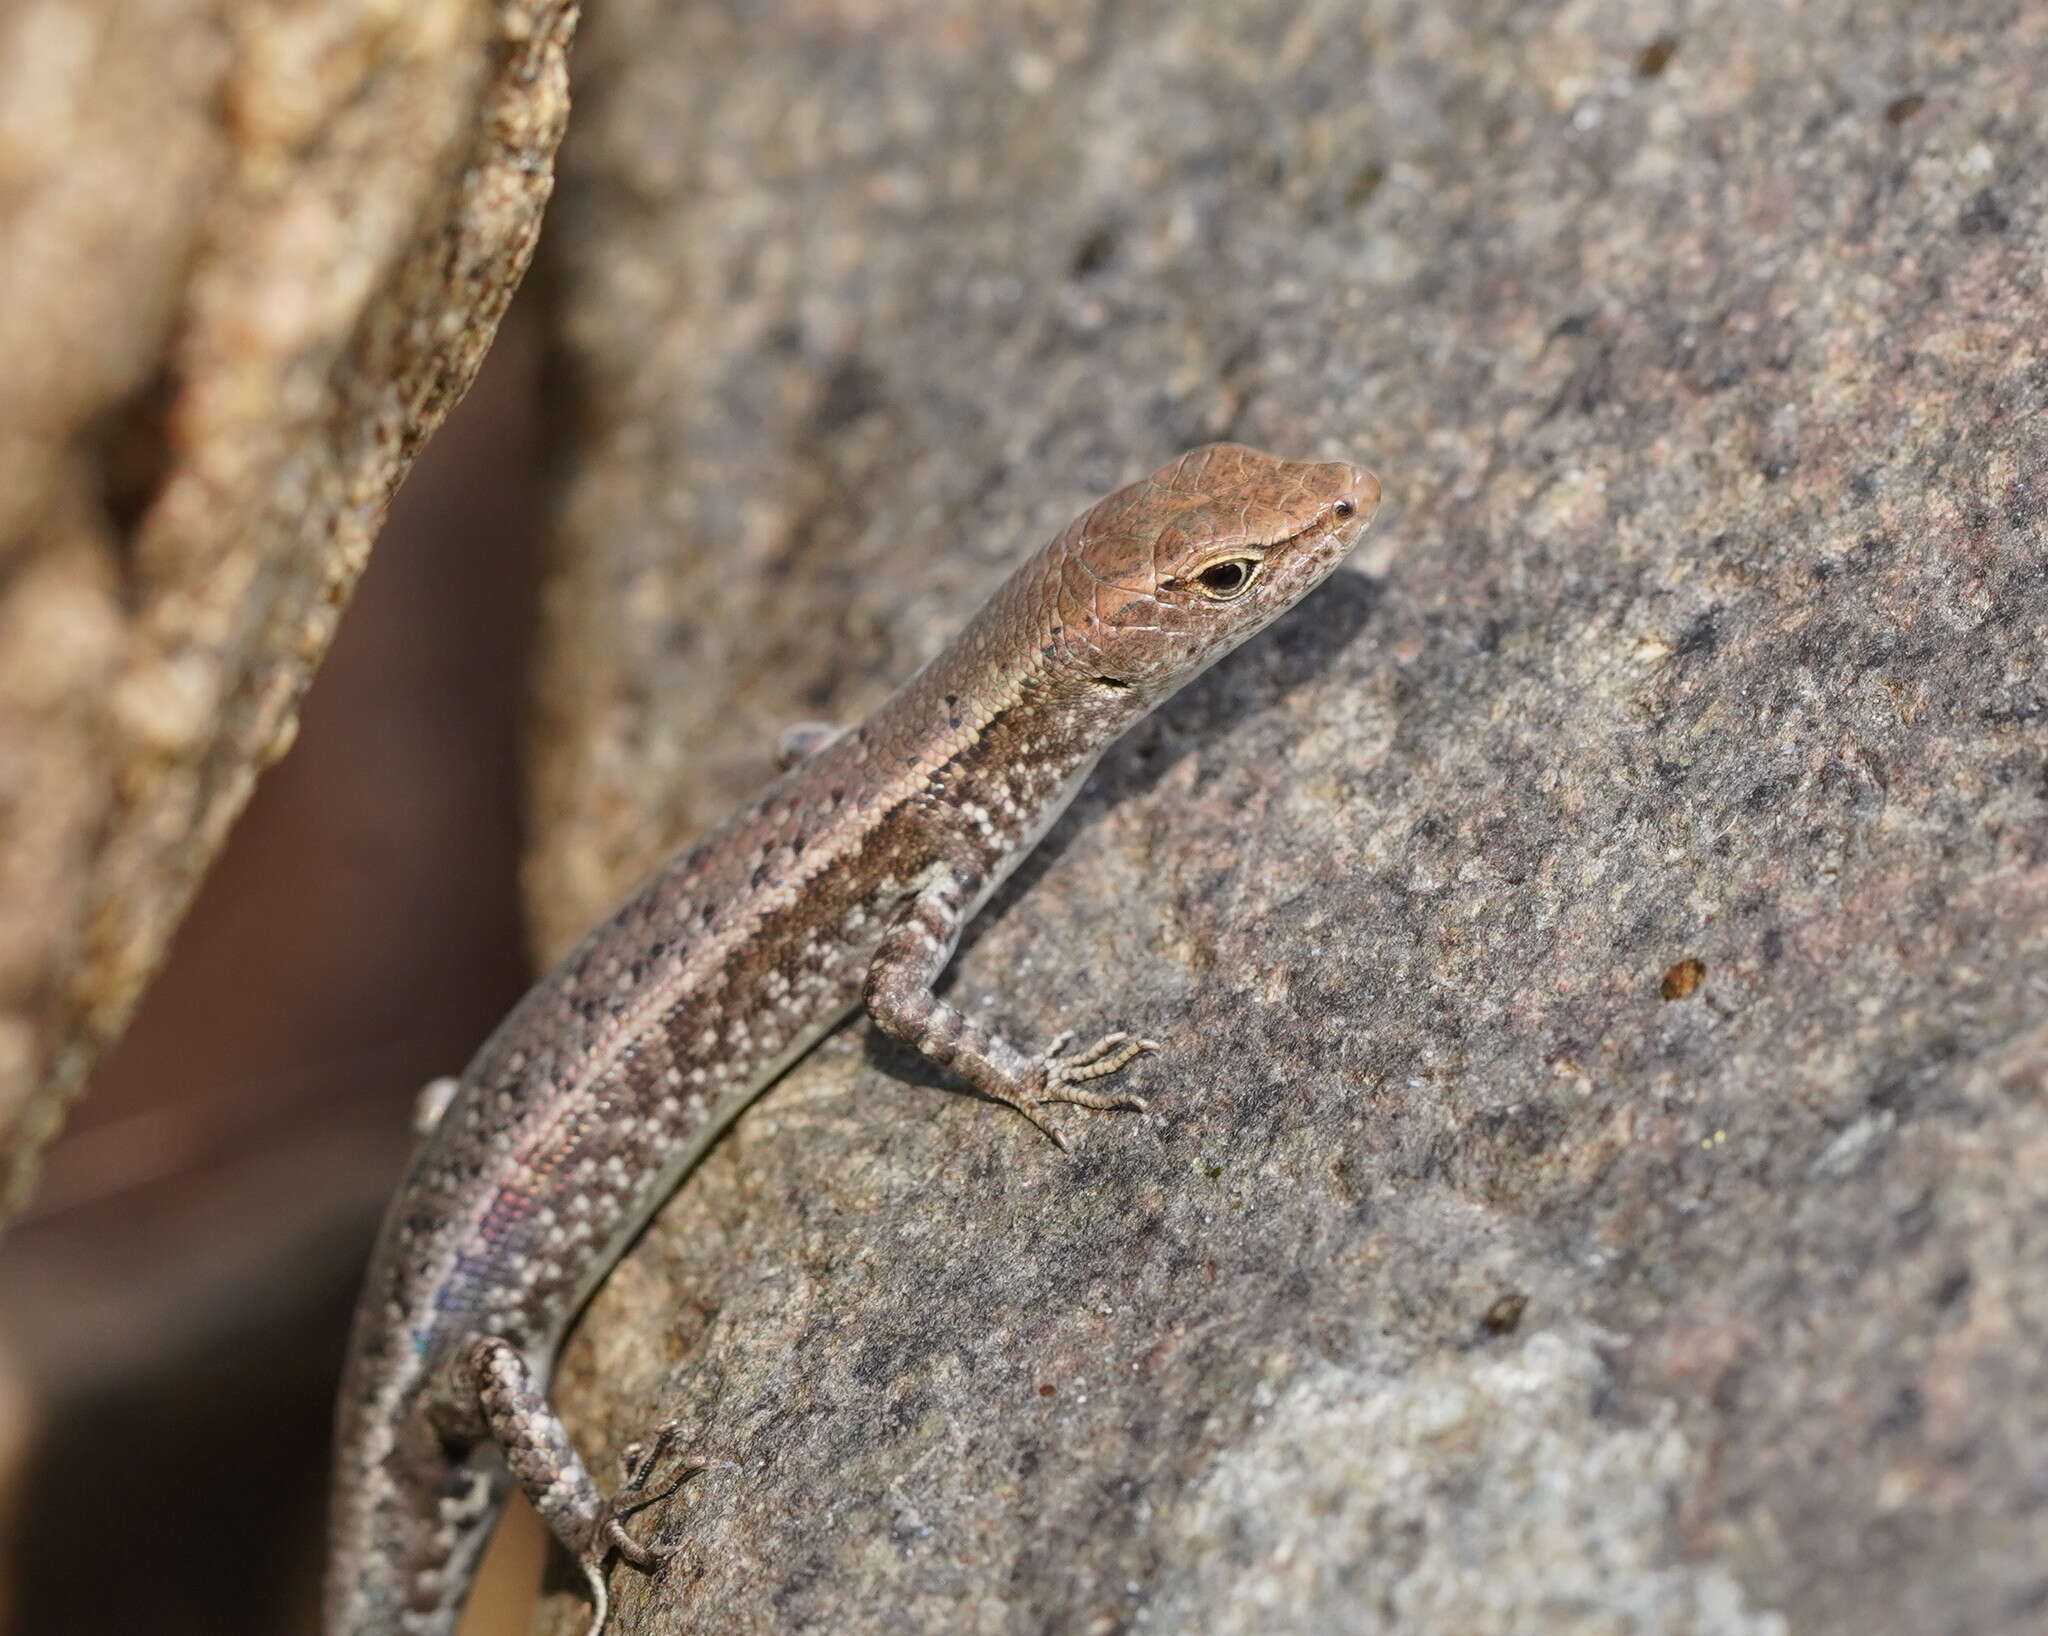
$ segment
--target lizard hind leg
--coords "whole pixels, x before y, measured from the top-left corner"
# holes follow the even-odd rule
[[[608,1614],[607,1559],[614,1552],[637,1569],[652,1573],[681,1549],[680,1545],[652,1546],[634,1538],[623,1525],[628,1517],[669,1497],[690,1477],[716,1463],[685,1455],[674,1459],[678,1429],[673,1421],[663,1426],[650,1446],[632,1445],[623,1453],[621,1486],[610,1498],[602,1496],[523,1355],[503,1339],[485,1336],[472,1342],[463,1357],[464,1373],[485,1429],[501,1448],[508,1473],[552,1533],[577,1562],[589,1587],[594,1609],[587,1636],[600,1636]]]

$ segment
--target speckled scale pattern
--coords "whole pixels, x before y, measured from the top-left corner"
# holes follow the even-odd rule
[[[1068,1057],[1024,1053],[931,993],[964,925],[1056,819],[1106,746],[1175,689],[1306,594],[1357,541],[1379,500],[1376,480],[1350,464],[1288,462],[1236,445],[1210,445],[1099,502],[1019,570],[945,651],[857,728],[817,749],[704,839],[675,857],[526,995],[482,1047],[418,1151],[387,1217],[359,1305],[340,1405],[325,1620],[328,1636],[448,1636],[508,1482],[518,1482],[584,1569],[602,1626],[607,1552],[655,1564],[619,1523],[621,1496],[605,1502],[543,1394],[561,1334],[628,1242],[725,1125],[796,1057],[863,1001],[879,1026],[1060,1139],[1037,1109],[1050,1101],[1104,1109],[1143,1104],[1084,1088],[1152,1046],[1114,1034]],[[1246,572],[1243,590],[1220,597],[1199,576],[1224,557]]]

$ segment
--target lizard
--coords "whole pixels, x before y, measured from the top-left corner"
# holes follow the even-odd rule
[[[965,925],[1047,831],[1110,744],[1186,682],[1309,593],[1356,544],[1380,502],[1377,479],[1349,462],[1296,462],[1228,443],[1200,447],[1093,505],[1011,576],[954,640],[860,724],[836,736],[804,728],[786,770],[733,816],[672,858],[519,1000],[460,1076],[430,1085],[419,1106],[422,1135],[377,1239],[354,1320],[338,1410],[324,1617],[326,1636],[450,1636],[496,1514],[515,1483],[584,1573],[594,1636],[606,1624],[611,1557],[653,1572],[677,1547],[644,1544],[625,1524],[704,1466],[677,1452],[675,1423],[626,1452],[616,1489],[604,1496],[546,1396],[554,1353],[590,1294],[716,1136],[793,1062],[854,1010],[976,1091],[1015,1110],[1064,1148],[1046,1106],[1145,1111],[1143,1099],[1091,1088],[1158,1046],[1119,1030],[1069,1054],[1067,1034],[1031,1055],[933,994]]]

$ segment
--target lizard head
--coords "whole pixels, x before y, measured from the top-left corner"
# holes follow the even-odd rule
[[[1323,580],[1360,539],[1380,502],[1380,485],[1370,472],[1345,462],[1290,462],[1235,443],[1200,447],[1100,502],[1070,525],[1047,555],[1056,601],[1049,649],[1084,686],[1132,693],[1149,705],[1172,691],[1279,616]]]

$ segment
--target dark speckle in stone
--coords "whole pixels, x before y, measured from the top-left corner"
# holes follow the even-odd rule
[[[1976,193],[1963,208],[1958,218],[1958,229],[1966,236],[2004,233],[2010,224],[2010,218],[1993,193],[1987,189]]]

